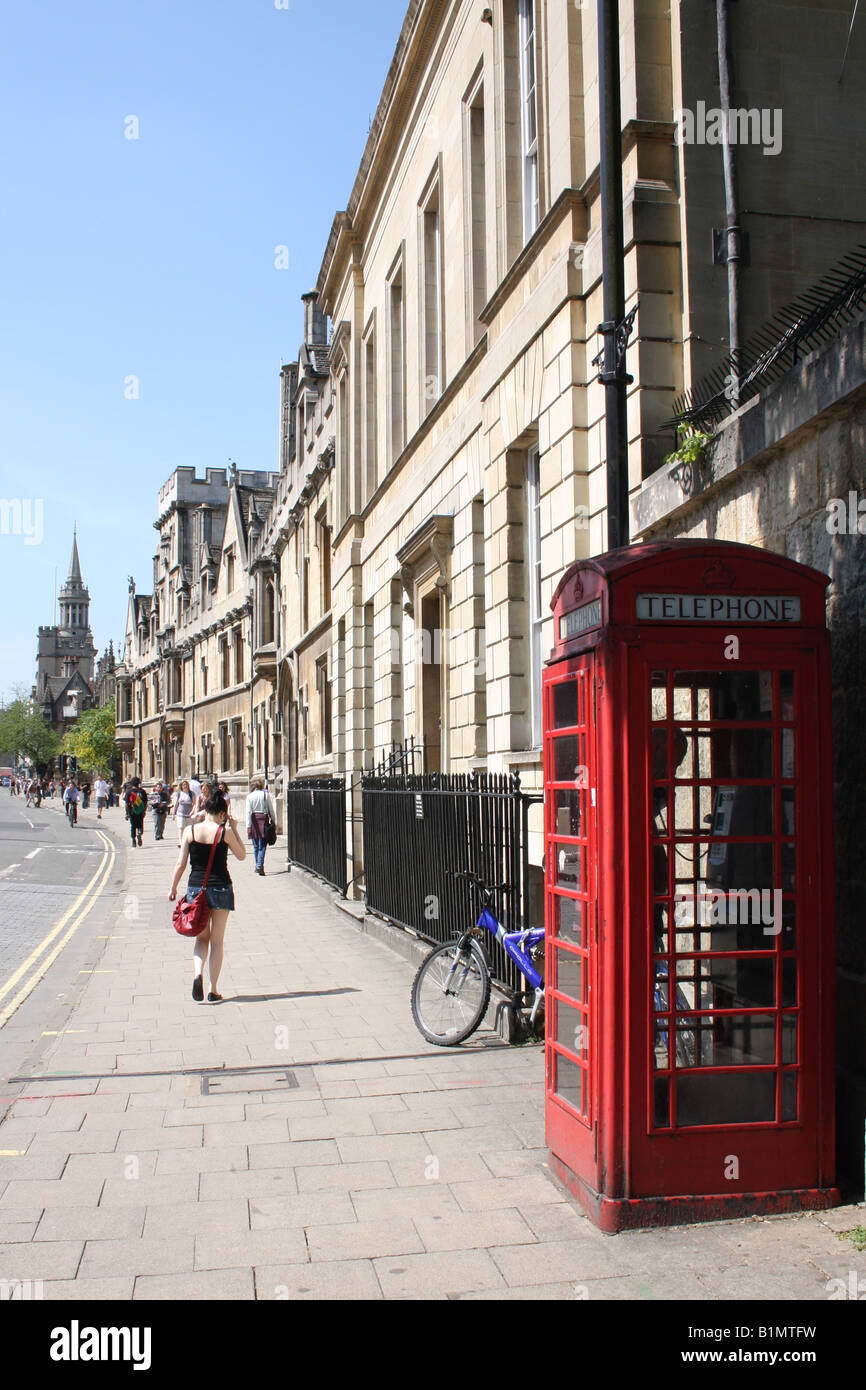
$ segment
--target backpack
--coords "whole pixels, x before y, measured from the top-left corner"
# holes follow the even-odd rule
[[[138,817],[143,814],[145,807],[145,800],[141,791],[137,789],[129,793],[128,804],[129,810],[131,815]]]

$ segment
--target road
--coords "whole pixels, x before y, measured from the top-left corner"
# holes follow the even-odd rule
[[[110,823],[118,840],[105,833],[94,809],[80,814],[78,827],[70,827],[58,801],[46,802],[41,808],[27,807],[23,796],[13,798],[5,788],[0,793],[0,1040],[6,1053],[12,1040],[31,1041],[51,1025],[49,1016],[61,999],[71,1006],[78,988],[82,952],[90,948],[110,906],[114,905],[123,865],[123,814],[115,810],[104,822],[106,829]]]

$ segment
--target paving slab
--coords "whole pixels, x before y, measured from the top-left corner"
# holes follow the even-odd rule
[[[386,1299],[424,1299],[437,1296],[450,1298],[461,1293],[505,1287],[505,1282],[488,1252],[483,1250],[396,1256],[374,1260],[374,1267]]]
[[[158,1301],[179,1302],[200,1301],[209,1303],[213,1302],[255,1300],[254,1270],[250,1269],[235,1268],[173,1275],[144,1276],[136,1278],[133,1297],[135,1301]]]
[[[263,1301],[330,1301],[341,1300],[362,1301],[381,1300],[383,1295],[373,1264],[367,1259],[322,1262],[302,1266],[290,1265],[257,1266],[255,1270],[256,1298]]]
[[[289,1226],[304,1227],[318,1224],[327,1225],[346,1222],[353,1223],[358,1220],[358,1214],[348,1193],[340,1192],[316,1191],[282,1197],[252,1197],[249,1202],[250,1224],[252,1229],[270,1229]]]
[[[51,1242],[18,1242],[0,1245],[0,1279],[8,1281],[41,1280],[73,1278],[78,1271],[84,1248],[84,1240],[66,1240]]]
[[[213,1233],[195,1236],[195,1267],[197,1271],[224,1268],[254,1268],[259,1265],[290,1264],[306,1264],[310,1258],[303,1228],[283,1227],[227,1233]]]

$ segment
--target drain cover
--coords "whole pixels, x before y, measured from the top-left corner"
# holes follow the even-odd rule
[[[223,1072],[201,1075],[201,1095],[206,1096],[213,1095],[276,1092],[300,1088],[293,1070],[270,1070],[258,1072]]]

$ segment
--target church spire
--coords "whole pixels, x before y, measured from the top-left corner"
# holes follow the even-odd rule
[[[77,544],[77,525],[74,529],[73,542],[73,547],[68,577],[66,583],[66,587],[83,587],[79,556]]]
[[[60,624],[61,628],[84,629],[89,628],[89,609],[90,595],[82,579],[76,527],[73,538],[73,546],[68,576],[59,594],[60,614]]]

